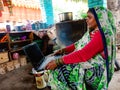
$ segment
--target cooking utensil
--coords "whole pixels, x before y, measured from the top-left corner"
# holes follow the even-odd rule
[[[69,21],[73,20],[73,16],[72,12],[66,12],[58,14],[59,16],[60,22]]]

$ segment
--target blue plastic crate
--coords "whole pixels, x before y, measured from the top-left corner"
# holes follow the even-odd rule
[[[102,6],[106,8],[107,8],[107,0],[88,0],[88,7],[90,8]]]

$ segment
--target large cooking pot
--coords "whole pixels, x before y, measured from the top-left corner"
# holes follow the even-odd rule
[[[75,42],[81,38],[82,38],[82,37],[87,30],[87,24],[85,19],[81,19],[79,20],[75,20],[63,22],[56,23],[55,28],[56,26],[56,32],[57,40],[60,42],[57,44],[60,44],[60,46],[67,46]]]
[[[72,12],[66,12],[58,14],[59,16],[60,22],[66,21],[70,21],[73,20],[73,16]]]

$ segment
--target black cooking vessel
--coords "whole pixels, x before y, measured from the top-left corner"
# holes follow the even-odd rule
[[[56,24],[56,32],[58,40],[62,43],[62,45],[68,46],[69,45],[75,42],[80,39],[87,30],[87,25],[85,20],[83,18],[82,20],[78,20],[70,21],[60,22]]]

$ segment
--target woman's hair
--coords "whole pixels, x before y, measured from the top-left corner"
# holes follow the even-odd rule
[[[89,8],[88,12],[86,13],[92,13],[94,16],[95,20],[97,21],[97,18],[95,18],[95,14],[94,12],[95,12],[94,8]],[[96,21],[97,24],[98,26],[98,24]],[[91,31],[93,30],[92,28]]]
[[[94,8],[89,8],[88,12],[87,13],[89,12],[93,14],[93,12]]]

